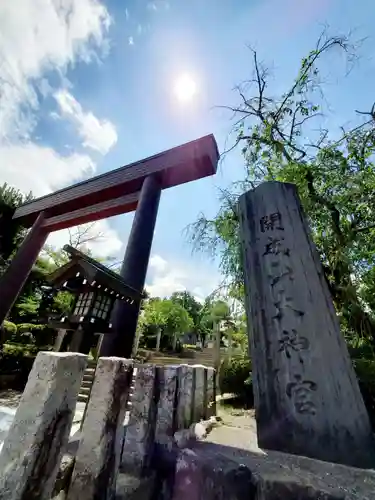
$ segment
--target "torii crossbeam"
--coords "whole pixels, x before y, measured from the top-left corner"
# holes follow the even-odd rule
[[[36,259],[50,232],[136,210],[132,227],[121,271],[121,275],[129,285],[140,291],[144,287],[161,190],[215,174],[219,157],[217,146],[213,135],[209,135],[196,140],[163,152],[148,158],[95,177],[39,198],[23,205],[16,209],[13,218],[31,229],[17,252],[8,268],[0,280],[0,324],[2,323],[18,296],[29,274]],[[131,310],[127,308],[127,304],[119,303],[114,311],[113,322],[113,333],[108,336],[102,344],[101,355],[113,355],[130,357],[139,313],[139,305]]]

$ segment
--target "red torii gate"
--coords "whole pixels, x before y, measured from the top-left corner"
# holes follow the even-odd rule
[[[34,263],[50,232],[136,210],[120,274],[130,286],[141,291],[144,287],[161,190],[215,174],[219,157],[217,145],[213,135],[209,135],[196,140],[163,152],[148,158],[92,178],[34,200],[17,208],[13,217],[30,230],[0,281],[0,325],[16,300],[31,270]],[[139,305],[130,307],[128,303],[118,302],[114,310],[112,319],[113,333],[106,335],[102,344],[101,355],[112,355],[130,357],[139,313]]]

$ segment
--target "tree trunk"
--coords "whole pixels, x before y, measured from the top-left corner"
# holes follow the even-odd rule
[[[232,357],[232,347],[233,349],[232,343],[233,345],[232,338],[232,333],[233,332],[229,331],[228,336],[228,360],[231,361]]]
[[[135,358],[137,354],[140,340],[141,334],[141,329],[139,328],[137,328],[136,333],[136,335],[133,347],[132,358]]]
[[[215,335],[215,341],[214,346],[215,352],[214,361],[215,365],[215,369],[219,372],[220,366],[221,357],[220,344],[221,337],[220,332],[220,326],[219,322],[215,322],[213,326]]]
[[[160,350],[161,334],[161,328],[159,328],[157,329],[156,346],[156,352],[159,352]]]
[[[172,344],[172,348],[174,352],[176,350],[177,340],[177,333],[174,333],[173,335]]]

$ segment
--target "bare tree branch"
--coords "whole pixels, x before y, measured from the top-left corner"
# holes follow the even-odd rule
[[[100,231],[92,233],[96,226],[96,222],[82,225],[76,227],[74,234],[69,228],[69,243],[72,247],[77,248],[81,247],[87,243],[101,240],[105,239],[104,233]]]

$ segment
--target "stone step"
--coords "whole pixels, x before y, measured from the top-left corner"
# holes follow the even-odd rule
[[[79,402],[83,402],[87,403],[89,399],[89,396],[85,394],[82,394],[80,393],[77,398],[78,403]]]
[[[84,380],[81,385],[81,388],[86,388],[91,389],[92,385],[92,381]]]
[[[186,364],[191,365],[200,364],[205,365],[211,367],[214,365],[213,360],[211,360],[207,359],[203,360],[200,358],[193,358],[195,359],[187,358],[174,358],[164,357],[166,358],[159,357],[161,358],[156,358],[151,360],[150,362],[151,364],[162,365],[177,365]]]
[[[91,391],[91,387],[83,387],[81,386],[79,394],[88,395],[89,395]]]

